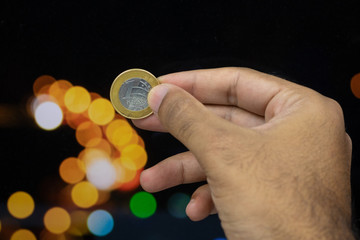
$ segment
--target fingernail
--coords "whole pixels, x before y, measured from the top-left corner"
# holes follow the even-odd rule
[[[148,102],[151,109],[157,114],[160,106],[164,98],[168,92],[169,88],[164,84],[161,84],[151,89],[149,94],[148,97]]]

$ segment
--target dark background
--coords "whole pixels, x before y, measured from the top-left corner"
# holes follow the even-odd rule
[[[65,1],[50,0],[46,1],[0,1],[0,106],[7,111],[1,115],[0,138],[0,219],[8,215],[5,203],[10,194],[19,190],[27,191],[34,197],[37,209],[29,221],[15,221],[17,225],[31,229],[37,234],[42,230],[42,214],[48,207],[57,204],[48,196],[52,191],[44,193],[44,186],[58,181],[58,165],[66,157],[76,155],[82,149],[75,141],[73,129],[63,127],[51,132],[40,130],[26,113],[26,102],[32,94],[32,84],[39,75],[48,74],[58,79],[64,79],[107,97],[113,79],[121,72],[130,68],[143,68],[157,76],[168,73],[184,70],[229,66],[243,66],[274,74],[314,89],[338,101],[343,106],[347,130],[353,141],[352,183],[354,212],[353,217],[356,225],[359,219],[360,195],[359,182],[360,100],[354,97],[350,89],[350,78],[360,71],[360,10],[357,1],[177,1]],[[115,213],[115,230],[103,239],[117,239],[121,236],[133,239],[214,239],[223,235],[216,215],[198,223],[171,218],[166,211],[165,204],[171,193],[179,191],[191,194],[197,185],[187,185],[155,194],[160,206],[155,215],[147,220],[138,220],[120,211],[131,194],[117,194],[113,200],[119,207],[119,212]],[[149,157],[148,167],[176,152],[184,150],[182,146],[169,135],[138,130],[139,134],[144,137]],[[60,187],[54,184],[53,191]]]

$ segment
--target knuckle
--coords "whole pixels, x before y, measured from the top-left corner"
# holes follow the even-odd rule
[[[333,99],[327,98],[326,101],[326,107],[325,105],[326,111],[326,117],[329,118],[330,122],[337,123],[343,125],[344,125],[344,118],[343,111],[341,106],[338,102]]]
[[[336,100],[317,94],[312,96],[312,97],[308,99],[308,107],[309,113],[316,116],[324,121],[334,123],[343,124],[344,119],[343,121],[344,116],[343,115],[343,111],[341,106]]]

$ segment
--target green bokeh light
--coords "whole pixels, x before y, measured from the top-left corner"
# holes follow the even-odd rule
[[[130,201],[130,209],[131,211],[136,217],[141,218],[147,218],[151,216],[155,213],[157,207],[157,203],[156,200],[152,194],[145,192],[141,191],[133,195]]]

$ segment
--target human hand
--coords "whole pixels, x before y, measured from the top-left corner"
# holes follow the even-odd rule
[[[162,84],[152,89],[149,96],[149,104],[156,114],[145,119],[135,120],[134,124],[140,128],[157,131],[168,131],[185,145],[190,151],[173,156],[144,171],[141,176],[141,184],[146,191],[155,192],[180,184],[207,180],[207,184],[202,186],[195,191],[186,211],[191,220],[200,220],[217,211],[224,231],[229,240],[236,239],[352,239],[351,228],[350,168],[351,156],[351,141],[345,130],[341,107],[334,101],[312,90],[273,76],[243,68],[219,68],[221,69],[199,70],[170,74],[160,78]]]

